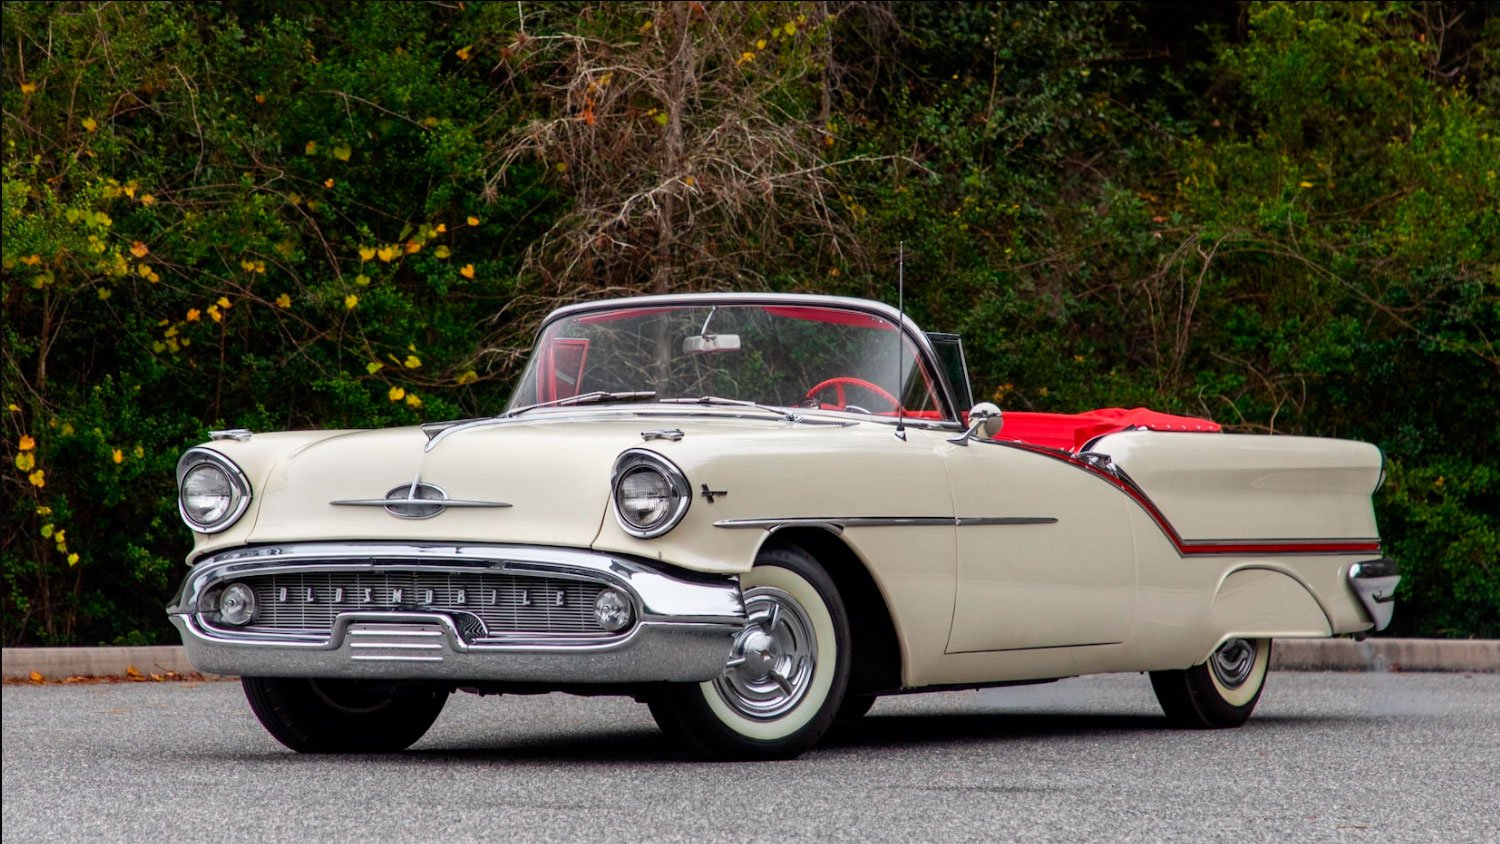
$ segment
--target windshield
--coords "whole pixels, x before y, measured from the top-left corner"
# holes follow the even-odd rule
[[[594,404],[642,400],[645,392],[657,401],[712,397],[786,408],[818,408],[894,417],[900,395],[908,417],[943,419],[933,378],[920,361],[917,348],[883,317],[826,305],[736,305],[635,307],[584,313],[554,322],[544,332],[508,410],[584,397]]]

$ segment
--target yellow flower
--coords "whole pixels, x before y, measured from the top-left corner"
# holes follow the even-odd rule
[[[233,305],[227,297],[221,296],[216,303],[220,308],[229,309]]]
[[[367,372],[372,375],[376,373],[384,367],[384,364],[379,362],[371,362],[366,365]]]
[[[15,461],[16,468],[23,472],[28,472],[35,467],[35,458],[30,452],[21,452],[16,456]]]
[[[45,471],[39,469],[28,474],[28,481],[34,486],[40,488],[45,487]]]
[[[765,39],[758,39],[755,46],[757,50],[764,50],[767,43]]]
[[[325,180],[324,185],[325,188],[333,188],[335,185],[335,181],[332,177]]]
[[[361,246],[358,251],[362,261],[368,261],[373,259],[376,254],[375,248]]]
[[[256,94],[254,97],[254,101],[258,104],[264,104],[266,100],[265,94]]]
[[[358,274],[354,280],[355,284],[359,286],[368,286],[371,280],[366,274]]]
[[[145,194],[140,197],[140,202],[147,207],[153,206],[156,202],[154,195],[149,194]]]
[[[466,62],[470,60],[471,56],[471,51],[472,45],[460,48],[456,50],[456,54],[459,59]]]
[[[94,118],[90,117],[82,120],[82,125],[88,133],[92,133],[97,131],[98,125],[97,121]]]
[[[344,304],[347,310],[352,310],[357,306],[359,299],[357,295],[350,293],[344,299]]]
[[[149,277],[152,271],[149,265],[140,262],[137,267],[137,274],[143,278]]]
[[[34,82],[23,82],[20,87],[22,94],[30,94],[35,92],[39,86]]]
[[[145,451],[142,445],[138,445],[134,447],[133,452],[134,456],[138,458],[143,458],[145,455]]]
[[[440,223],[435,227],[434,231],[439,234],[444,233],[447,231],[446,225]]]
[[[476,382],[478,379],[477,373],[472,370],[468,370],[457,377],[456,382],[459,385],[464,385]]]
[[[403,363],[404,367],[410,369],[420,368],[422,364],[420,358],[415,355],[408,355]]]
[[[400,387],[392,387],[388,392],[388,397],[390,401],[394,402],[402,400],[406,394],[404,389]]]
[[[196,322],[200,320],[201,313],[198,309],[194,308],[188,310],[186,314],[186,321],[191,322]]]
[[[109,288],[101,287],[97,289],[97,296],[102,301],[109,299],[112,295],[112,292]]]
[[[66,558],[67,562],[70,567],[75,565],[79,562],[80,558],[77,553],[71,553]]]
[[[351,148],[345,144],[335,145],[332,151],[333,156],[340,161],[349,161],[352,153]]]
[[[35,266],[40,263],[41,259],[39,255],[33,254],[22,258],[21,259],[21,263],[28,266]]]
[[[134,241],[130,249],[131,254],[137,258],[142,258],[149,253],[149,249],[142,241]]]
[[[383,262],[389,262],[393,260],[398,253],[395,247],[389,246],[380,248],[377,252],[377,257]]]
[[[115,464],[123,464],[124,456],[122,449],[113,449],[111,457]]]
[[[416,394],[410,394],[406,396],[405,402],[408,406],[414,409],[422,407],[422,401]]]
[[[211,305],[208,309],[209,316],[216,323],[222,323],[223,315],[219,308],[215,305]]]
[[[9,403],[6,408],[11,412],[16,413],[20,412],[21,408],[14,403]]]
[[[314,155],[318,149],[318,145],[316,141],[309,140],[306,143],[304,151],[306,155]]]
[[[284,293],[276,297],[275,304],[279,307],[285,309],[289,309],[292,303],[288,294]]]
[[[478,226],[480,222],[479,218],[475,216],[469,216],[466,221],[469,226]]]
[[[20,437],[18,444],[18,449],[21,451],[29,451],[34,449],[36,444],[34,438],[28,435],[24,435]],[[19,408],[14,409],[19,410]]]
[[[439,259],[446,259],[451,256],[451,251],[447,245],[439,245],[435,250],[435,257]]]
[[[242,269],[248,272],[253,272],[255,268],[255,262],[252,260],[243,260],[239,263]]]
[[[35,511],[37,515],[44,516],[48,516],[52,514],[52,509],[48,506],[38,506]]]
[[[414,241],[408,241],[405,245],[406,254],[413,254],[419,251],[422,247],[421,243]]]
[[[160,276],[155,272],[153,271],[147,275],[147,278],[150,283],[158,283],[160,280]]]
[[[66,544],[66,530],[59,530],[55,532],[54,540],[60,547]]]
[[[1314,183],[1306,180],[1299,182],[1299,187],[1305,189],[1309,189],[1314,187]]]
[[[467,264],[462,268],[460,270],[460,274],[467,279],[473,279],[475,276],[475,270],[473,264]]]

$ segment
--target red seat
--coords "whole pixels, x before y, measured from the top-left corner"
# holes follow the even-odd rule
[[[1134,428],[1158,431],[1201,432],[1221,432],[1222,426],[1210,420],[1162,413],[1143,408],[1104,408],[1077,414],[1066,414],[1035,412],[1004,412],[1003,427],[997,439],[1015,441],[1075,452],[1098,436]]]

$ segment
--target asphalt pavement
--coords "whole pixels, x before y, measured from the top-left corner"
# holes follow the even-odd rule
[[[1274,673],[1251,723],[1235,731],[1185,732],[1167,730],[1145,678],[1134,674],[1081,678],[1038,686],[886,698],[862,721],[837,727],[818,749],[791,763],[715,764],[680,762],[639,704],[617,698],[455,696],[431,732],[406,754],[369,757],[302,757],[280,748],[254,721],[235,682],[8,686],[3,689],[3,839],[9,841],[585,841],[991,840],[1102,841],[1500,841],[1500,674]]]

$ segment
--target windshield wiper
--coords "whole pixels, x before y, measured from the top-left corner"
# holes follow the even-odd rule
[[[656,397],[656,391],[635,391],[623,392],[596,391],[534,404],[510,410],[503,414],[501,418],[511,418],[533,409],[548,407],[615,402],[650,401]]]

